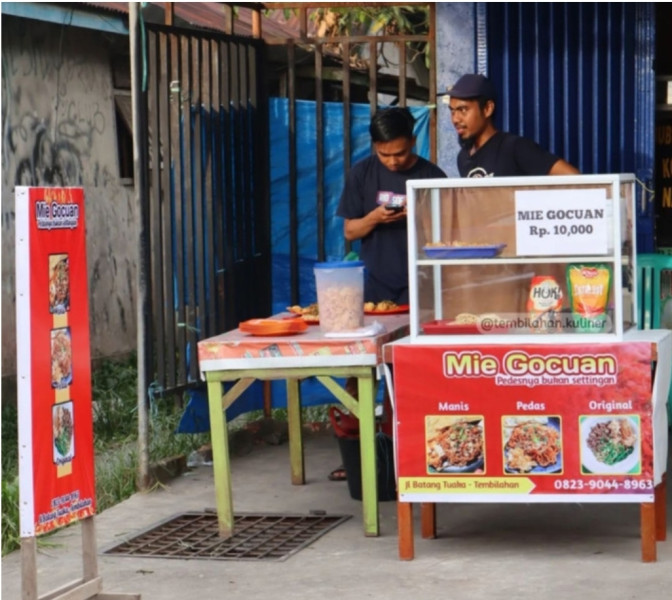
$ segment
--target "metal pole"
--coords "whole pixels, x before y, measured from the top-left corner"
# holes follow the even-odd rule
[[[149,313],[147,245],[148,237],[148,223],[146,207],[148,206],[144,149],[141,135],[143,108],[143,41],[141,37],[138,2],[129,2],[129,24],[132,102],[133,142],[135,193],[137,215],[137,334],[137,396],[138,418],[138,452],[139,458],[137,482],[139,490],[146,490],[149,486],[148,419],[147,392],[148,388],[147,377],[147,354],[146,317]]]
[[[433,107],[430,112],[430,158],[432,162],[436,163],[438,159],[437,136],[437,83],[436,79],[437,75],[437,65],[438,59],[437,55],[436,32],[436,7],[434,2],[429,5],[429,30],[428,43],[430,51],[429,95],[429,104]]]

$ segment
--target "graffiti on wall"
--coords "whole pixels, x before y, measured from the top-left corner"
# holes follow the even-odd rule
[[[16,374],[15,271],[15,210],[13,198],[15,185],[44,186],[81,186],[85,188],[87,203],[87,248],[89,266],[92,321],[92,357],[122,356],[136,347],[134,290],[136,257],[135,236],[135,205],[131,201],[133,189],[124,185],[119,178],[114,96],[110,66],[111,46],[95,32],[3,15],[1,68],[2,158],[2,355],[2,375]]]
[[[82,155],[89,155],[94,143],[94,134],[103,134],[105,127],[105,119],[100,110],[96,110],[92,117],[87,119],[77,118],[72,104],[68,116],[58,121],[54,127],[50,127],[48,121],[26,113],[18,119],[15,125],[10,125],[6,128],[5,141],[5,148],[11,155],[15,166],[13,185],[36,185],[74,186],[82,184]]]
[[[81,185],[81,159],[76,148],[66,141],[53,142],[45,127],[39,127],[30,135],[34,139],[30,155],[22,158],[17,164],[14,185],[53,186],[72,186]]]
[[[96,64],[85,52],[66,51],[59,46],[59,52],[54,52],[54,41],[26,34],[16,37],[6,52],[3,43],[2,72],[3,172],[5,185],[47,185],[62,186],[82,184],[82,165],[91,155],[95,142],[94,137],[104,133],[106,126],[105,114],[94,98],[108,95],[104,77],[97,73]]]

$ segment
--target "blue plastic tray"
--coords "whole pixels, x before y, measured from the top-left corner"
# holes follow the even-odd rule
[[[474,246],[445,247],[439,246],[424,246],[423,249],[428,258],[451,259],[486,258],[496,257],[506,246],[506,244],[498,244],[496,245]]]

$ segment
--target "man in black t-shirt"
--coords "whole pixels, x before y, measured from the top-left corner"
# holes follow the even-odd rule
[[[362,239],[360,257],[365,265],[365,279],[364,300],[370,302],[392,301],[398,304],[409,304],[408,283],[406,181],[413,179],[445,178],[446,174],[437,166],[412,152],[416,139],[413,133],[414,119],[408,108],[394,107],[377,111],[371,121],[369,129],[375,154],[356,163],[347,175],[336,215],[344,218],[344,236],[350,241]],[[391,406],[386,392],[383,411],[382,430],[391,435]],[[347,479],[344,467],[340,466],[329,473],[329,479],[338,481]],[[344,388],[355,397],[357,393],[357,380],[349,377]]]
[[[508,133],[498,131],[494,126],[492,119],[494,114],[496,96],[494,86],[486,77],[476,74],[467,74],[462,76],[452,88],[448,90],[452,123],[457,131],[462,148],[456,158],[460,177],[522,176],[531,175],[564,175],[579,174],[578,169],[555,155],[543,149],[531,140]]]
[[[407,214],[406,209],[406,181],[412,179],[445,178],[445,174],[440,168],[412,152],[416,139],[413,133],[414,118],[407,108],[397,107],[379,110],[372,118],[369,129],[374,148],[375,154],[355,164],[347,176],[336,214],[345,219],[344,234],[348,241],[362,239],[360,256],[365,265],[366,275],[364,297],[367,302],[393,301],[399,304],[408,304]]]

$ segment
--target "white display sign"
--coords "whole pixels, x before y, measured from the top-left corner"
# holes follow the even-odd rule
[[[613,211],[608,209],[605,189],[574,189],[572,190],[519,190],[515,192],[516,254],[520,256],[595,255],[603,255],[608,253],[608,235],[614,235],[608,226],[613,218]]]

